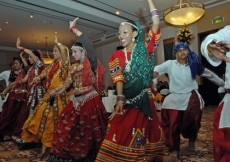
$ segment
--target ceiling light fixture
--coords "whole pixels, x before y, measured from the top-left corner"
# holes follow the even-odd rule
[[[31,12],[30,18],[33,18],[33,14]]]
[[[8,24],[8,22],[5,23]]]
[[[116,14],[119,15],[120,14],[119,11],[116,11]]]
[[[172,25],[181,26],[188,25],[193,23],[197,21],[203,16],[205,12],[205,5],[199,2],[190,2],[190,0],[178,0],[177,4],[167,9],[164,13],[164,21]]]

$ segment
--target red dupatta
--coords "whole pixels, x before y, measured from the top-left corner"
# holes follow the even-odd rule
[[[47,90],[50,86],[51,84],[51,82],[54,76],[60,68],[60,66],[59,61],[57,61],[53,63],[51,69],[49,71],[47,78],[47,85],[46,83],[47,87],[46,86]]]

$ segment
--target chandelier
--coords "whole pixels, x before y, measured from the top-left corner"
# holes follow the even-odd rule
[[[170,23],[168,24],[179,26],[191,24],[197,21],[203,16],[205,12],[205,8],[204,4],[197,2],[190,2],[190,0],[178,0],[177,4],[167,9],[164,13],[164,18],[165,22]]]
[[[45,37],[46,41],[46,45],[45,43],[46,47],[46,53],[47,57],[44,57],[44,62],[47,66],[48,65],[54,62],[54,59],[50,58],[48,51],[47,38],[48,37]]]

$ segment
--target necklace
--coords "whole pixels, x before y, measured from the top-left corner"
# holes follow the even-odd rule
[[[135,44],[132,50],[131,56],[129,61],[127,57],[127,51],[125,47],[124,50],[124,51],[126,59],[125,63],[126,63],[125,67],[125,71],[128,72],[132,71],[131,70],[131,65],[133,52],[135,48],[136,44]]]

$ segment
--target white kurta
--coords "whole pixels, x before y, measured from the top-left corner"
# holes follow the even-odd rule
[[[0,80],[5,80],[6,84],[7,87],[9,84],[9,80],[10,72],[12,71],[8,70],[6,71],[2,71],[4,72],[0,73]],[[4,102],[5,102],[8,96],[8,94],[5,99],[5,100],[2,100],[1,96],[0,99],[0,113],[2,110],[2,106]]]
[[[207,46],[213,39],[216,39],[217,41],[218,42],[223,40],[230,44],[230,25],[227,26],[220,30],[216,33],[210,35],[206,37],[206,39],[202,42],[201,49],[202,54],[207,60],[211,65],[216,66],[220,65],[222,61],[208,55]],[[224,106],[221,113],[220,119],[219,128],[230,128],[230,94],[226,94],[222,102],[224,102]],[[230,63],[227,63],[226,61],[225,81],[225,86],[223,86],[227,89],[230,89]],[[227,52],[226,56],[230,58],[230,52]]]
[[[186,64],[187,65],[183,65],[179,64],[176,60],[168,60],[162,64],[155,67],[154,70],[155,71],[159,73],[159,75],[166,73],[168,74],[170,82],[169,89],[170,93],[165,99],[163,103],[162,108],[166,109],[185,110],[187,109],[192,90],[195,90],[200,100],[200,108],[202,109],[204,105],[204,102],[201,96],[198,92],[198,85],[195,79],[193,79],[192,80],[190,67]],[[215,83],[220,86],[222,85],[223,86],[224,85],[224,81],[208,69],[205,69],[204,73],[200,76],[208,77],[207,78]]]

